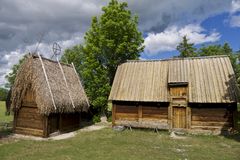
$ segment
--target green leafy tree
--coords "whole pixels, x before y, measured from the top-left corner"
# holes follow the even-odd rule
[[[203,46],[199,49],[198,54],[200,56],[206,56],[223,55],[228,55],[230,59],[231,63],[235,73],[237,81],[238,81],[238,85],[240,86],[240,63],[239,65],[238,60],[239,54],[234,53],[232,49],[228,43],[224,43],[223,45],[215,45]]]
[[[7,88],[10,88],[14,83],[16,76],[18,70],[21,65],[24,61],[26,59],[27,55],[24,56],[24,57],[19,60],[18,64],[16,64],[11,68],[11,72],[7,75],[4,77],[7,79],[8,83],[6,85]]]
[[[68,61],[73,61],[78,69],[77,70],[81,76],[88,96],[93,107],[94,108],[101,112],[105,110],[107,105],[107,101],[113,79],[118,65],[130,59],[138,59],[140,55],[144,48],[143,43],[143,38],[141,32],[139,32],[137,27],[138,23],[138,16],[132,16],[131,11],[127,9],[127,3],[121,3],[116,0],[111,0],[107,6],[102,8],[103,14],[99,17],[93,17],[90,29],[87,32],[84,38],[85,42],[84,45],[79,45],[77,48],[76,46],[71,49],[65,51],[65,56]]]
[[[6,101],[8,92],[8,90],[4,88],[0,88],[0,101]]]
[[[180,57],[193,57],[197,56],[196,51],[195,53],[196,49],[195,47],[194,49],[194,44],[192,43],[187,42],[190,40],[185,36],[183,36],[182,42],[180,42],[176,49],[180,52],[179,58]]]

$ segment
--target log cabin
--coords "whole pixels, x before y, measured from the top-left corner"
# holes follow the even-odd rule
[[[71,65],[57,62],[35,55],[29,55],[24,61],[17,73],[15,81],[12,87],[11,100],[11,110],[13,111],[14,115],[13,129],[15,133],[35,136],[46,137],[53,133],[58,133],[72,131],[80,127],[80,114],[88,110],[89,105],[88,100],[78,75],[73,64]]]
[[[149,128],[173,130],[180,130],[192,132],[203,132],[219,134],[236,128],[237,105],[238,89],[233,69],[229,57],[225,56],[210,56],[208,57],[182,58],[177,58],[162,60],[138,60],[128,61],[118,66],[113,83],[109,97],[109,101],[112,102],[112,121],[113,125],[120,125],[143,128]]]

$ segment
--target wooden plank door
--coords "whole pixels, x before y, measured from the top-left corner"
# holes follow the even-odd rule
[[[187,101],[188,97],[188,90],[187,86],[173,86],[175,87],[170,87],[170,99],[171,97],[170,104],[170,110],[169,110],[171,114],[170,116],[171,126],[173,128],[180,128],[182,129],[187,128],[187,111],[186,113],[188,106],[187,107],[188,103]]]
[[[173,107],[173,128],[186,128],[186,108],[184,107]]]

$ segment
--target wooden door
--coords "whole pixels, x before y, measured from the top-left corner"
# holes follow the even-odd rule
[[[184,107],[173,107],[173,128],[186,128],[186,108]]]
[[[171,114],[170,117],[173,117],[171,118],[170,119],[172,123],[171,123],[172,128],[179,128],[184,129],[182,128],[187,128],[187,108],[188,90],[187,86],[171,86],[170,89],[170,99],[171,97],[170,104],[170,110],[169,110]]]

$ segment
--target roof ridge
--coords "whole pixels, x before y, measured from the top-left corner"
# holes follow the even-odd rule
[[[41,55],[42,60],[44,60],[55,63],[57,64],[58,62],[44,57]],[[72,65],[70,64],[65,63],[61,62],[59,63],[62,65],[64,65],[72,68]],[[35,54],[32,54],[30,55],[33,59],[38,58],[39,58],[39,56]]]
[[[207,56],[191,57],[176,57],[164,59],[151,59],[147,60],[149,59],[143,60],[128,60],[125,62],[149,62],[164,61],[178,60],[193,59],[204,59],[213,58],[228,57],[228,55],[215,55],[213,56]]]

